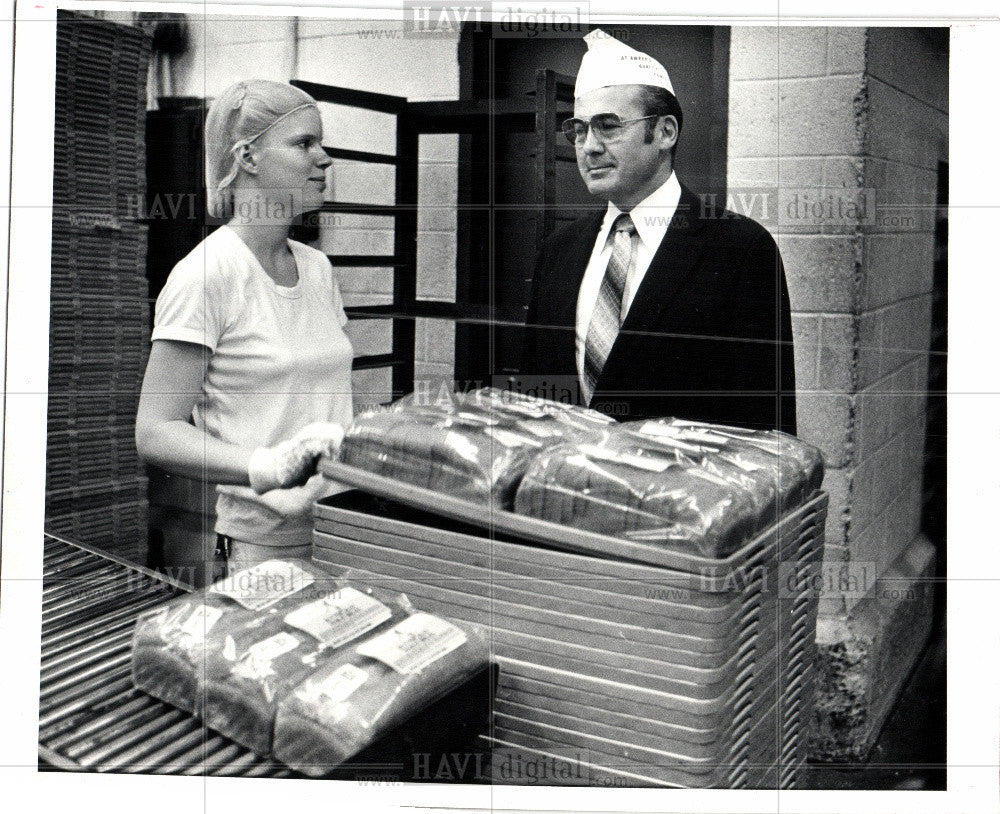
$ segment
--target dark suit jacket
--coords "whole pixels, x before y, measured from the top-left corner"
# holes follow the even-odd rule
[[[679,206],[639,288],[598,381],[591,406],[622,420],[670,416],[757,428],[778,428],[795,434],[795,378],[789,299],[781,257],[772,236],[756,222],[733,213],[704,205],[683,185]],[[603,209],[556,230],[547,241],[537,262],[526,328],[521,376],[559,379],[576,377],[575,326],[578,291],[604,215]]]

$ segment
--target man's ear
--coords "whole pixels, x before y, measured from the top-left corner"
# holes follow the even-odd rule
[[[236,160],[242,170],[251,175],[256,175],[258,171],[257,162],[257,156],[251,145],[245,144],[240,147],[236,154]]]
[[[657,124],[656,133],[661,141],[661,147],[664,149],[671,149],[676,144],[679,134],[679,129],[677,119],[672,115],[667,115],[660,118]]]

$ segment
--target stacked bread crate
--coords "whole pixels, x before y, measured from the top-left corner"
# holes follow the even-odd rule
[[[491,744],[548,759],[571,760],[577,767],[574,780],[603,785],[756,788],[792,788],[804,758],[804,732],[811,710],[817,596],[813,584],[821,558],[827,497],[821,492],[725,560],[665,556],[661,562],[637,562],[541,546],[349,492],[317,503],[314,560],[346,568],[405,593],[428,610],[490,627],[501,672]]]
[[[146,74],[151,40],[139,30],[60,10],[57,30],[56,104],[53,200],[46,512],[46,530],[92,544],[131,560],[144,561],[147,542],[146,480],[142,474],[133,440],[135,412],[149,343],[149,297],[145,274],[146,226],[136,222],[145,193],[145,145]]]

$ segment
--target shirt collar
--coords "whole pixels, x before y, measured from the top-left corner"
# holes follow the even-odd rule
[[[669,178],[659,187],[634,207],[630,213],[640,239],[646,247],[653,248],[659,245],[677,208],[681,194],[681,188],[675,172],[671,172]],[[609,201],[607,211],[602,224],[601,231],[606,241],[610,236],[610,230],[617,217],[623,213],[615,204]],[[603,241],[598,245],[604,245]]]

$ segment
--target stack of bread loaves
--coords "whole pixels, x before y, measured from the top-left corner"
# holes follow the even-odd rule
[[[408,396],[385,411],[365,414],[356,419],[344,438],[339,455],[342,462],[373,474],[387,476],[413,485],[508,509],[524,473],[537,454],[557,444],[587,437],[611,424],[611,420],[594,411],[512,395],[491,387],[432,402]]]
[[[429,403],[406,397],[383,412],[362,415],[347,432],[338,459],[359,474],[379,476],[468,502],[473,507],[504,510],[590,532],[714,558],[727,557],[790,510],[802,504],[822,483],[823,463],[818,449],[778,431],[757,431],[668,418],[641,422],[617,423],[598,412],[488,388]]]
[[[199,594],[181,597],[138,619],[133,641],[132,670],[134,686],[204,719],[207,725],[262,756],[272,755],[308,775],[323,775],[461,684],[488,664],[488,652],[481,629],[416,611],[404,597],[330,576],[306,562],[272,560],[235,574]]]

